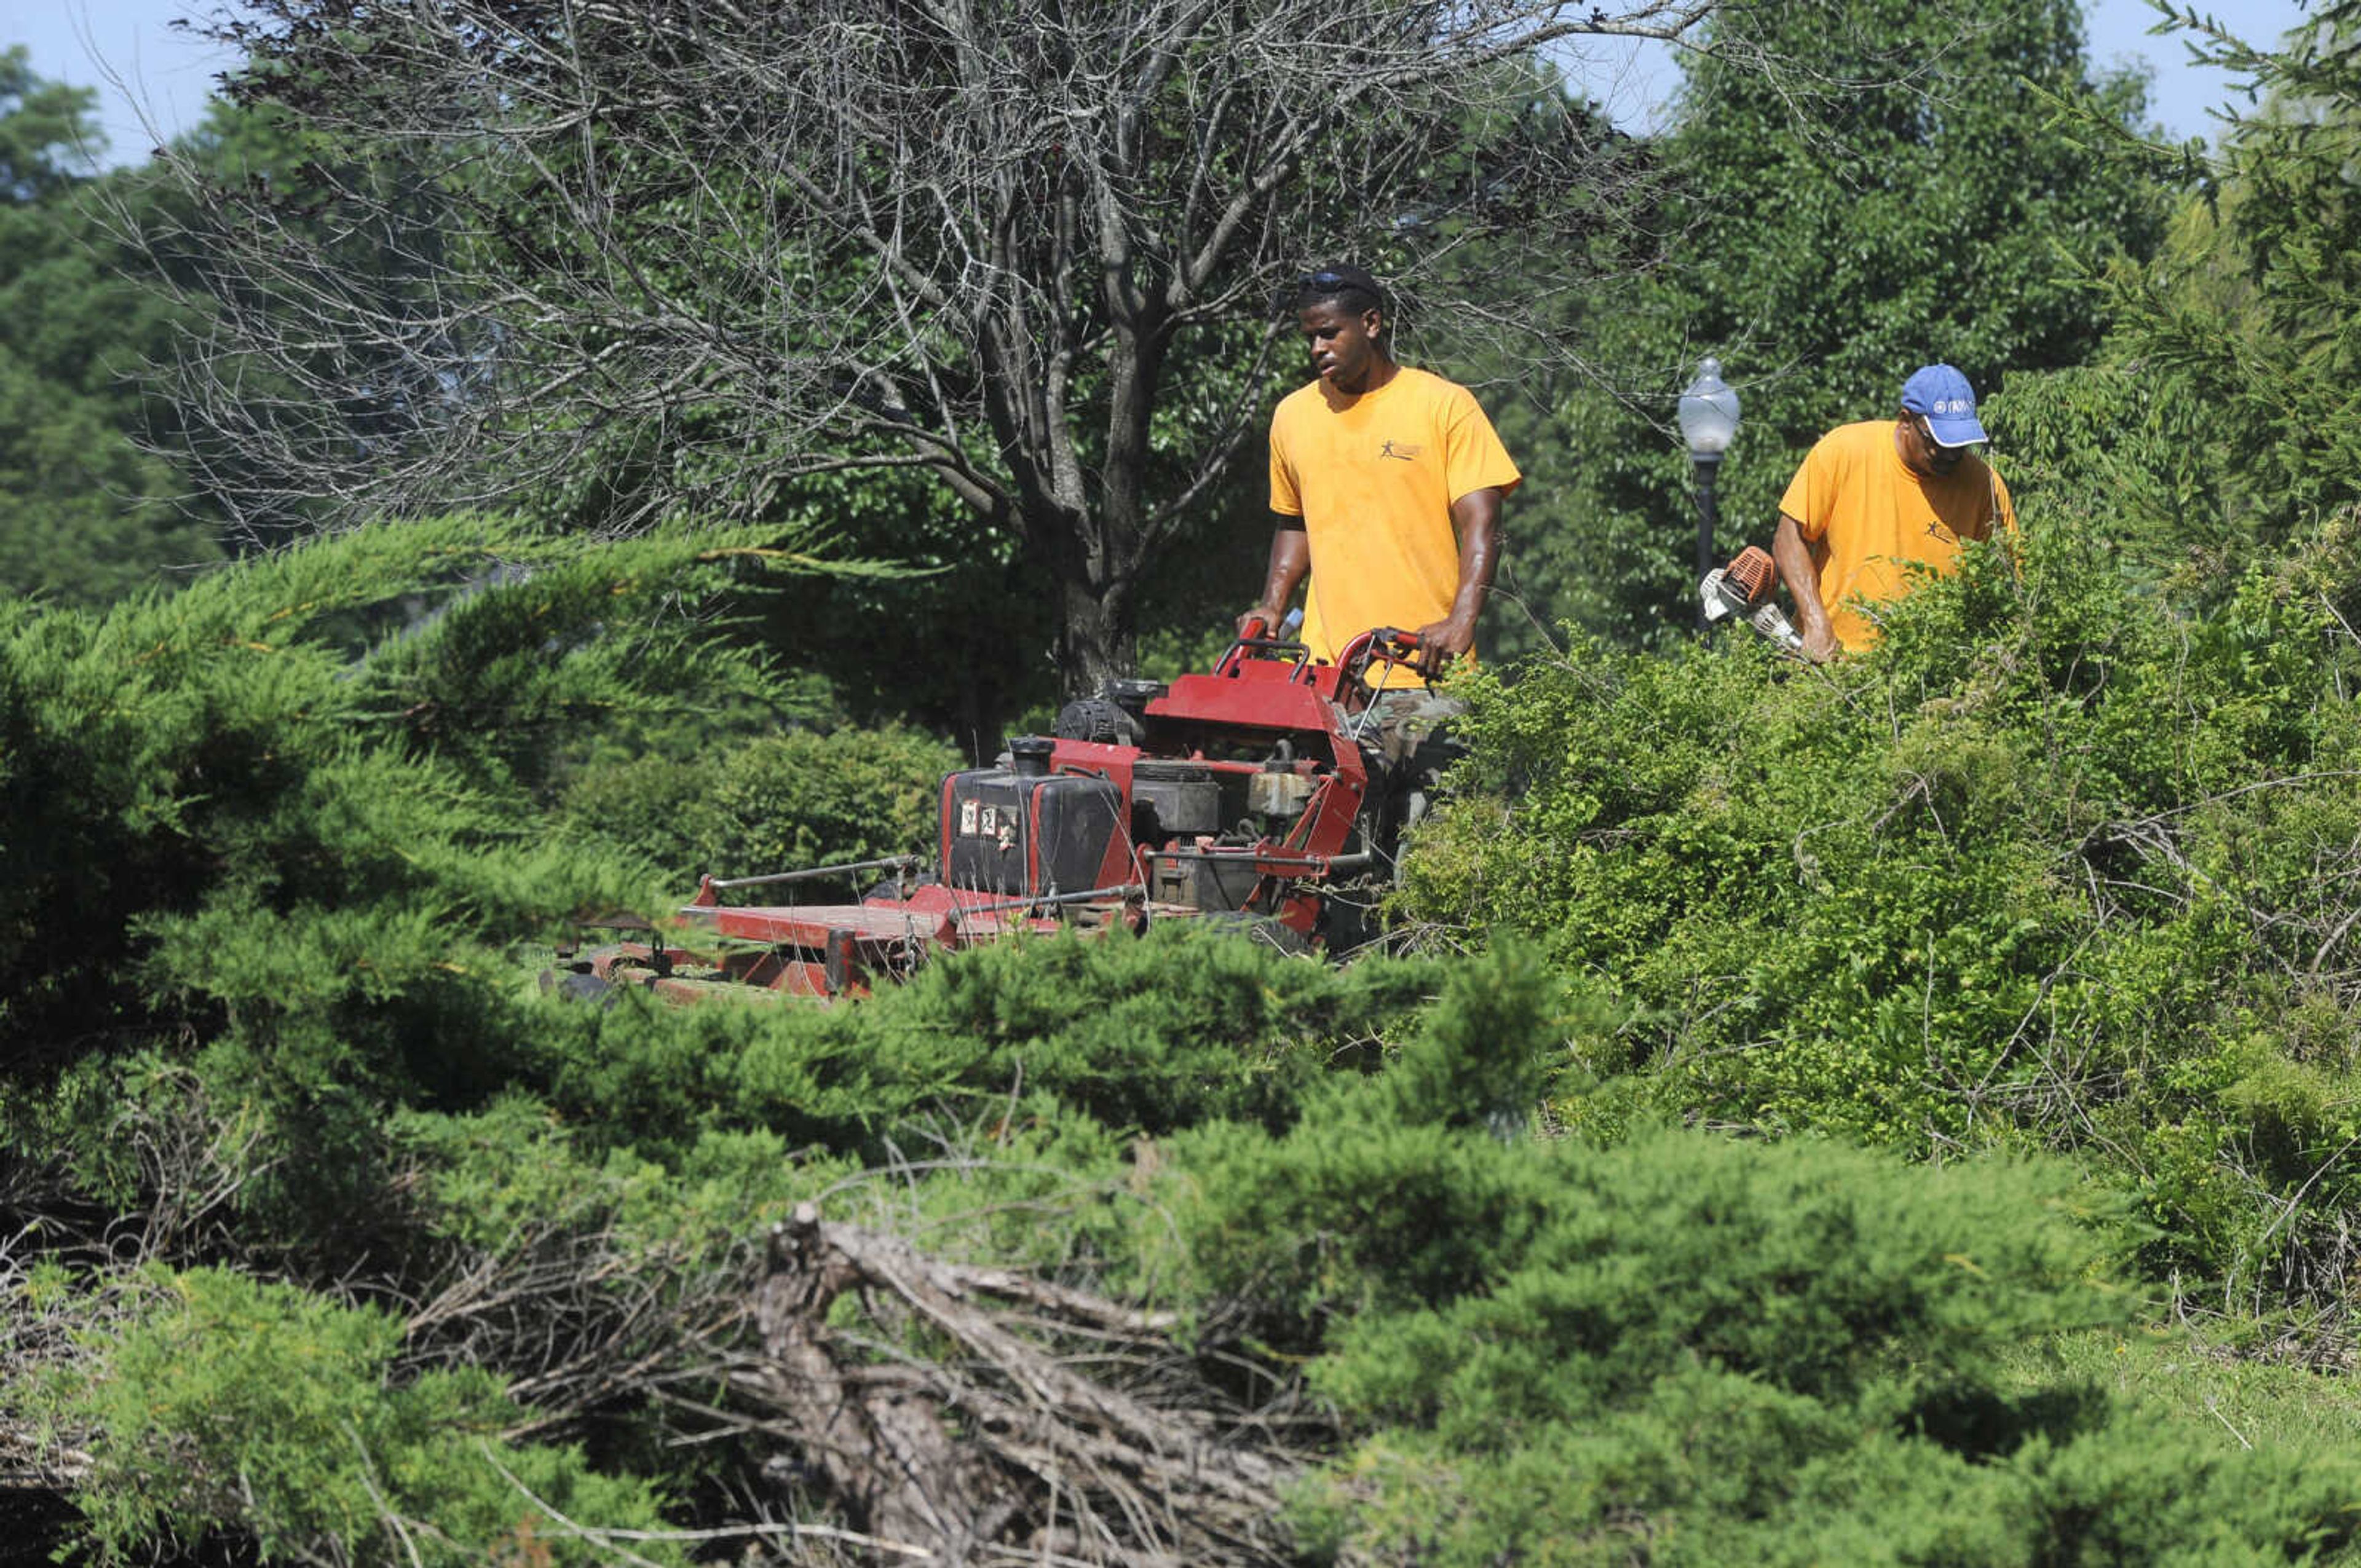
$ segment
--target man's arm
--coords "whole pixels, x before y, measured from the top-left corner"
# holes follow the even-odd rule
[[[1782,578],[1795,601],[1805,655],[1823,663],[1834,656],[1839,648],[1818,587],[1818,580],[1808,548],[1795,519],[1783,512],[1776,526],[1772,553]]]
[[[1261,599],[1257,607],[1237,618],[1236,635],[1246,637],[1249,621],[1261,620],[1266,636],[1276,636],[1284,618],[1289,602],[1310,568],[1311,557],[1302,518],[1278,512]]]
[[[1498,487],[1487,487],[1472,491],[1451,503],[1451,513],[1458,543],[1458,584],[1449,615],[1417,630],[1420,643],[1416,663],[1422,674],[1431,679],[1472,648],[1477,622],[1487,600],[1498,565],[1500,514],[1504,492]]]

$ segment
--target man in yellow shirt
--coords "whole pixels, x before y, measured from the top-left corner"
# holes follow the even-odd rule
[[[1477,400],[1465,388],[1390,357],[1384,292],[1368,273],[1343,264],[1311,273],[1298,281],[1298,322],[1316,379],[1282,400],[1270,429],[1270,505],[1278,517],[1261,601],[1241,619],[1279,627],[1294,589],[1310,575],[1303,637],[1316,658],[1333,662],[1342,645],[1371,628],[1391,627],[1419,633],[1419,672],[1432,676],[1471,650],[1477,620],[1498,565],[1500,504],[1521,477]]]
[[[1905,593],[1912,565],[1952,572],[1962,541],[1987,539],[1996,522],[2013,535],[2016,526],[2009,493],[1997,474],[1969,448],[1985,443],[1972,389],[1962,373],[1949,365],[1923,367],[1905,381],[1898,417],[1839,426],[1815,444],[1781,499],[1772,554],[1795,601],[1806,655],[1819,661],[1874,645],[1880,631],[1868,609]]]
[[[1417,633],[1416,668],[1389,670],[1381,684],[1411,688],[1376,693],[1372,707],[1383,768],[1369,848],[1392,861],[1400,832],[1421,819],[1442,773],[1461,750],[1443,732],[1465,704],[1426,692],[1422,682],[1468,653],[1499,559],[1500,505],[1521,478],[1472,392],[1436,375],[1396,363],[1389,348],[1386,297],[1374,278],[1357,267],[1338,264],[1298,280],[1298,323],[1316,380],[1280,401],[1270,427],[1270,504],[1277,520],[1261,600],[1237,622],[1241,637],[1254,620],[1276,630],[1297,587],[1310,575],[1302,637],[1316,659],[1334,663],[1343,645],[1371,629],[1391,628]]]

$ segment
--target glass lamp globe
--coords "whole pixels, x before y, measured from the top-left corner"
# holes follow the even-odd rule
[[[1719,362],[1708,356],[1701,362],[1698,375],[1678,398],[1677,417],[1683,438],[1693,459],[1719,458],[1730,444],[1739,423],[1740,401],[1738,394],[1721,379]]]

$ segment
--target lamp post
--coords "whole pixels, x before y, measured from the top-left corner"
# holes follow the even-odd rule
[[[1699,581],[1714,568],[1716,515],[1715,481],[1719,467],[1738,427],[1740,413],[1739,395],[1721,379],[1719,360],[1709,356],[1700,362],[1698,375],[1678,397],[1677,421],[1694,466],[1697,489],[1698,521],[1697,569]],[[1708,628],[1701,606],[1697,625],[1701,635]]]

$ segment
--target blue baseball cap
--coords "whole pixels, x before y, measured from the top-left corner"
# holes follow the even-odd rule
[[[1955,447],[1987,442],[1988,438],[1977,417],[1975,393],[1962,372],[1946,363],[1924,367],[1912,374],[1905,383],[1901,400],[1902,409],[1926,416],[1935,442],[1943,447]]]

